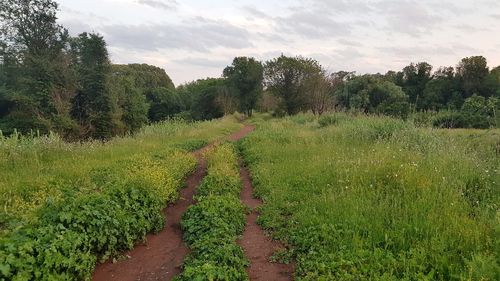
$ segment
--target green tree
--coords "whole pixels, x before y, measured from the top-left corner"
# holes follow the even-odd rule
[[[420,62],[415,64],[413,63],[405,67],[402,71],[402,84],[400,85],[408,96],[411,103],[415,105],[415,109],[419,107],[419,99],[421,99],[423,95],[424,90],[427,84],[431,79],[432,66],[425,62]]]
[[[179,86],[177,89],[179,96],[187,106],[185,107],[189,109],[191,118],[195,120],[207,120],[217,118],[224,116],[224,110],[217,101],[218,96],[223,92],[221,89],[225,88],[226,81],[222,78],[209,78],[205,79],[202,79]]]
[[[147,100],[150,105],[148,116],[150,121],[154,122],[158,121],[165,120],[179,113],[185,109],[183,102],[176,90],[168,88],[161,87],[150,91],[147,94]]]
[[[104,139],[111,137],[120,125],[115,115],[117,110],[117,101],[111,94],[109,87],[109,78],[111,71],[111,67],[105,41],[100,35],[94,34],[82,33],[72,41],[72,53],[74,57],[74,62],[78,73],[79,87],[76,95],[73,100],[72,115],[78,122],[82,130],[81,133],[83,137],[88,137]]]
[[[34,128],[45,132],[52,129],[63,130],[71,130],[75,125],[69,117],[68,112],[75,85],[74,74],[69,67],[69,61],[65,50],[68,40],[68,33],[64,28],[56,23],[57,2],[49,0],[5,0],[0,2],[0,27],[1,35],[0,52],[3,74],[5,78],[3,93],[3,100],[6,101],[8,113],[2,122],[4,129],[11,130],[15,127],[25,132]]]
[[[262,94],[263,72],[263,67],[261,63],[253,58],[243,57],[235,57],[231,66],[226,67],[223,72],[223,76],[226,78],[229,85],[235,92],[239,103],[239,110],[249,116],[251,116],[253,110]]]
[[[283,55],[265,63],[264,70],[265,84],[268,90],[280,98],[282,102],[282,107],[286,112],[287,114],[292,115],[301,111],[307,109],[306,81],[311,77],[320,73],[321,73],[322,69],[320,65],[316,60],[300,57],[287,57]]]
[[[418,109],[423,110],[428,110],[455,109],[459,108],[463,102],[461,98],[460,85],[459,81],[456,79],[454,69],[453,67],[444,67],[439,69],[434,73],[432,78],[426,85]]]
[[[479,56],[475,56],[471,57],[463,58],[458,65],[456,70],[458,78],[460,79],[463,91],[464,98],[468,98],[475,94],[482,96],[489,96],[490,94],[487,87],[485,87],[485,80],[489,74],[489,71],[486,58]]]
[[[367,113],[377,113],[390,115],[400,117],[406,117],[409,112],[409,106],[408,97],[403,90],[392,82],[385,80],[384,76],[376,75],[363,75],[361,76],[357,76],[346,82],[343,88],[339,89],[336,93],[336,95],[345,96],[341,99],[348,101],[346,103],[350,108]]]
[[[185,108],[182,100],[179,96],[172,81],[165,71],[165,70],[155,66],[144,64],[130,64],[126,65],[112,65],[112,80],[120,79],[127,79],[132,83],[131,88],[134,92],[138,92],[146,101],[148,110],[147,114],[147,118],[152,122],[164,120],[178,113]],[[137,102],[141,102],[143,98],[135,98]],[[139,117],[139,115],[134,116]]]
[[[133,133],[139,129],[148,122],[148,115],[149,105],[146,100],[146,98],[143,94],[140,89],[136,87],[133,77],[126,75],[122,75],[118,72],[113,72],[109,80],[109,85],[112,97],[117,97],[117,100],[121,117],[120,118],[125,127],[117,132],[122,133]]]

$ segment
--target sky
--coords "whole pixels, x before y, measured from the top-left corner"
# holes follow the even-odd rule
[[[105,37],[112,63],[146,63],[164,68],[176,85],[206,77],[220,77],[224,68],[237,56],[251,56],[263,61],[269,60],[282,54],[292,56],[300,55],[316,59],[329,71],[355,71],[359,74],[368,73],[384,73],[388,70],[399,70],[410,63],[425,61],[433,65],[435,69],[441,66],[456,66],[460,59],[468,56],[481,55],[487,58],[490,67],[500,66],[500,0],[301,0],[209,0],[57,0],[60,5],[58,21],[74,35],[83,32],[96,32]]]

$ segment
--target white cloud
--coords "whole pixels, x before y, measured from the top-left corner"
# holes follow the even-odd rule
[[[60,20],[73,34],[84,31],[92,31],[102,33],[107,41],[113,58],[117,63],[144,62],[164,67],[177,84],[209,76],[220,76],[225,65],[229,64],[234,56],[248,55],[265,60],[281,54],[312,56],[332,70],[352,70],[360,73],[373,72],[385,72],[389,69],[398,70],[413,61],[427,61],[435,66],[454,65],[464,56],[483,55],[489,60],[491,66],[500,65],[500,37],[497,33],[500,28],[500,3],[495,0],[334,0],[291,0],[287,1],[267,0],[242,0],[238,1],[220,0],[207,1],[197,0],[58,0],[61,4]]]

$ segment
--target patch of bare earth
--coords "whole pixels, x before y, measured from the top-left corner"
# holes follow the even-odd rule
[[[119,281],[154,280],[170,280],[180,273],[183,260],[190,251],[183,242],[182,237],[182,231],[180,225],[182,215],[193,202],[193,196],[197,187],[201,182],[206,173],[206,162],[202,156],[203,152],[211,146],[211,144],[197,151],[193,152],[199,162],[196,171],[186,179],[186,187],[180,191],[180,198],[178,201],[164,209],[166,220],[166,225],[164,229],[158,233],[148,235],[145,244],[138,245],[133,249],[124,254],[128,259],[114,263],[110,261],[97,265],[93,275],[93,281],[111,281],[115,280]],[[255,128],[251,126],[246,126],[239,131],[227,137],[228,140],[234,141],[239,140]]]
[[[240,171],[240,175],[244,186],[241,195],[241,201],[253,210],[247,217],[246,226],[242,237],[239,242],[251,264],[247,269],[250,280],[267,281],[283,281],[292,280],[294,269],[294,264],[289,264],[272,263],[268,260],[276,250],[284,248],[279,242],[273,240],[265,234],[261,227],[257,223],[258,212],[254,209],[262,204],[260,200],[253,197],[253,189],[249,172],[245,167],[241,166]]]

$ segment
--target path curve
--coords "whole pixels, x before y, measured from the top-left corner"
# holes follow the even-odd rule
[[[180,190],[180,198],[176,203],[169,206],[163,210],[166,218],[166,226],[160,233],[147,235],[146,243],[135,246],[133,249],[124,254],[130,258],[114,263],[110,261],[97,265],[93,275],[93,281],[135,281],[170,280],[181,272],[182,263],[189,251],[183,242],[182,237],[182,231],[180,225],[182,215],[193,202],[193,196],[197,187],[201,182],[206,173],[206,163],[202,153],[214,145],[211,144],[193,153],[199,163],[194,173],[186,179],[186,188]],[[247,125],[237,132],[226,137],[227,140],[236,141],[242,138],[250,132],[254,130],[254,126]]]

